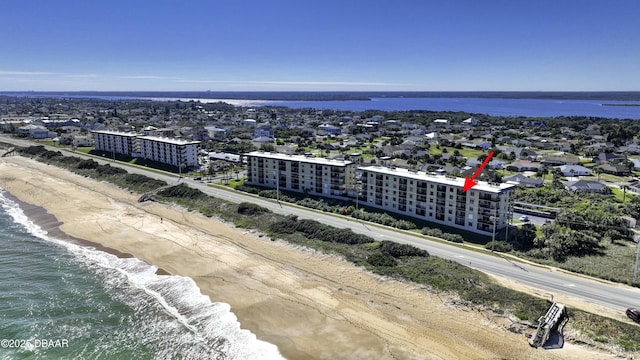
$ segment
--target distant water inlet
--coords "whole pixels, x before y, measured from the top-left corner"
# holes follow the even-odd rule
[[[585,116],[619,119],[640,119],[640,102],[634,101],[574,100],[532,99],[480,98],[435,98],[373,98],[369,101],[358,100],[340,101],[263,101],[253,104],[249,101],[244,101],[243,106],[284,106],[294,108],[312,108],[316,109],[361,111],[370,110],[395,111],[424,110],[431,111],[460,111],[470,113],[515,117],[521,116],[530,117]]]
[[[138,359],[281,359],[276,346],[256,339],[254,334],[240,328],[240,324],[228,304],[211,302],[190,278],[157,274],[157,268],[134,258],[119,258],[111,254],[52,238],[26,216],[17,203],[10,201],[0,189],[0,339],[22,340],[0,348],[0,359],[29,358]]]
[[[605,93],[606,101],[591,98],[587,100],[548,98],[543,98],[545,93],[531,93],[536,98],[516,98],[513,93],[506,92],[507,97],[466,97],[451,95],[428,97],[399,97],[392,92],[387,96],[374,96],[367,99],[345,100],[259,100],[260,93],[252,93],[246,99],[237,94],[231,99],[218,96],[214,93],[204,92],[197,92],[190,97],[176,97],[174,93],[168,92],[155,93],[152,97],[146,93],[131,92],[122,94],[94,92],[86,93],[63,93],[15,92],[0,94],[21,97],[47,97],[76,99],[83,98],[94,98],[110,100],[142,99],[156,101],[193,101],[207,103],[223,102],[236,106],[250,107],[273,106],[280,106],[299,109],[304,108],[323,110],[339,110],[360,112],[368,110],[393,111],[409,111],[413,110],[465,112],[475,114],[485,114],[494,116],[525,117],[550,117],[567,116],[596,117],[616,119],[640,119],[640,101],[635,97],[631,100],[611,100],[626,98]],[[265,98],[271,93],[264,93]],[[590,93],[579,93],[583,96]],[[353,93],[359,97],[365,96]]]

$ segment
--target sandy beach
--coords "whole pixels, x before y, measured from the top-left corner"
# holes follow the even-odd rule
[[[525,335],[507,331],[510,320],[458,305],[453,297],[434,293],[415,285],[382,278],[368,273],[340,259],[297,248],[280,241],[272,241],[255,233],[176,207],[151,202],[137,203],[138,196],[105,183],[95,181],[22,157],[0,158],[0,187],[21,201],[44,209],[60,222],[49,221],[50,227],[75,238],[91,241],[124,254],[129,254],[174,274],[191,277],[211,300],[230,304],[242,327],[251,331],[260,339],[277,345],[281,353],[288,359],[609,359],[616,357],[584,346],[568,344],[561,350],[530,349]]]

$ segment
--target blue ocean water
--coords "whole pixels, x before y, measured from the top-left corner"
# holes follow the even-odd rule
[[[134,258],[120,258],[108,253],[53,238],[30,220],[15,202],[6,197],[0,188],[0,359],[268,359],[281,359],[276,346],[259,340],[250,332],[242,329],[228,304],[211,302],[190,278],[156,274],[157,268]]]

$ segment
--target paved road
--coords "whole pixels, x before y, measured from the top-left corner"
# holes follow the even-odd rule
[[[186,182],[190,185],[210,195],[233,202],[250,201],[280,214],[294,214],[302,218],[314,219],[329,225],[343,228],[347,227],[356,232],[365,234],[380,240],[386,239],[413,245],[426,250],[432,255],[461,263],[487,273],[506,278],[538,289],[551,295],[562,294],[613,309],[622,314],[627,307],[640,307],[640,289],[606,282],[571,274],[555,269],[527,264],[514,259],[485,251],[480,251],[436,241],[431,241],[414,234],[385,228],[345,218],[290,206],[247,194],[208,186],[201,182],[188,179],[180,179],[176,177],[105,160],[99,161],[124,168],[131,172],[142,174],[171,183]],[[0,137],[0,141],[13,143],[22,146],[32,143]],[[75,153],[76,157],[83,155]]]

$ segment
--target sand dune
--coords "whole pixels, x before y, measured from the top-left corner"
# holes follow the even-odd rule
[[[612,357],[581,346],[567,345],[564,349],[548,351],[530,348],[524,335],[505,330],[503,325],[510,321],[506,318],[497,322],[488,314],[457,305],[452,297],[432,293],[416,285],[385,279],[368,273],[342,260],[260,237],[254,233],[235,228],[218,220],[188,212],[181,208],[154,203],[137,203],[137,196],[108,184],[95,181],[21,157],[0,159],[0,187],[24,202],[42,207],[62,221],[60,229],[71,236],[92,241],[137,257],[175,274],[191,277],[213,301],[229,303],[242,325],[263,340],[276,344],[283,355],[290,359],[597,359]]]

